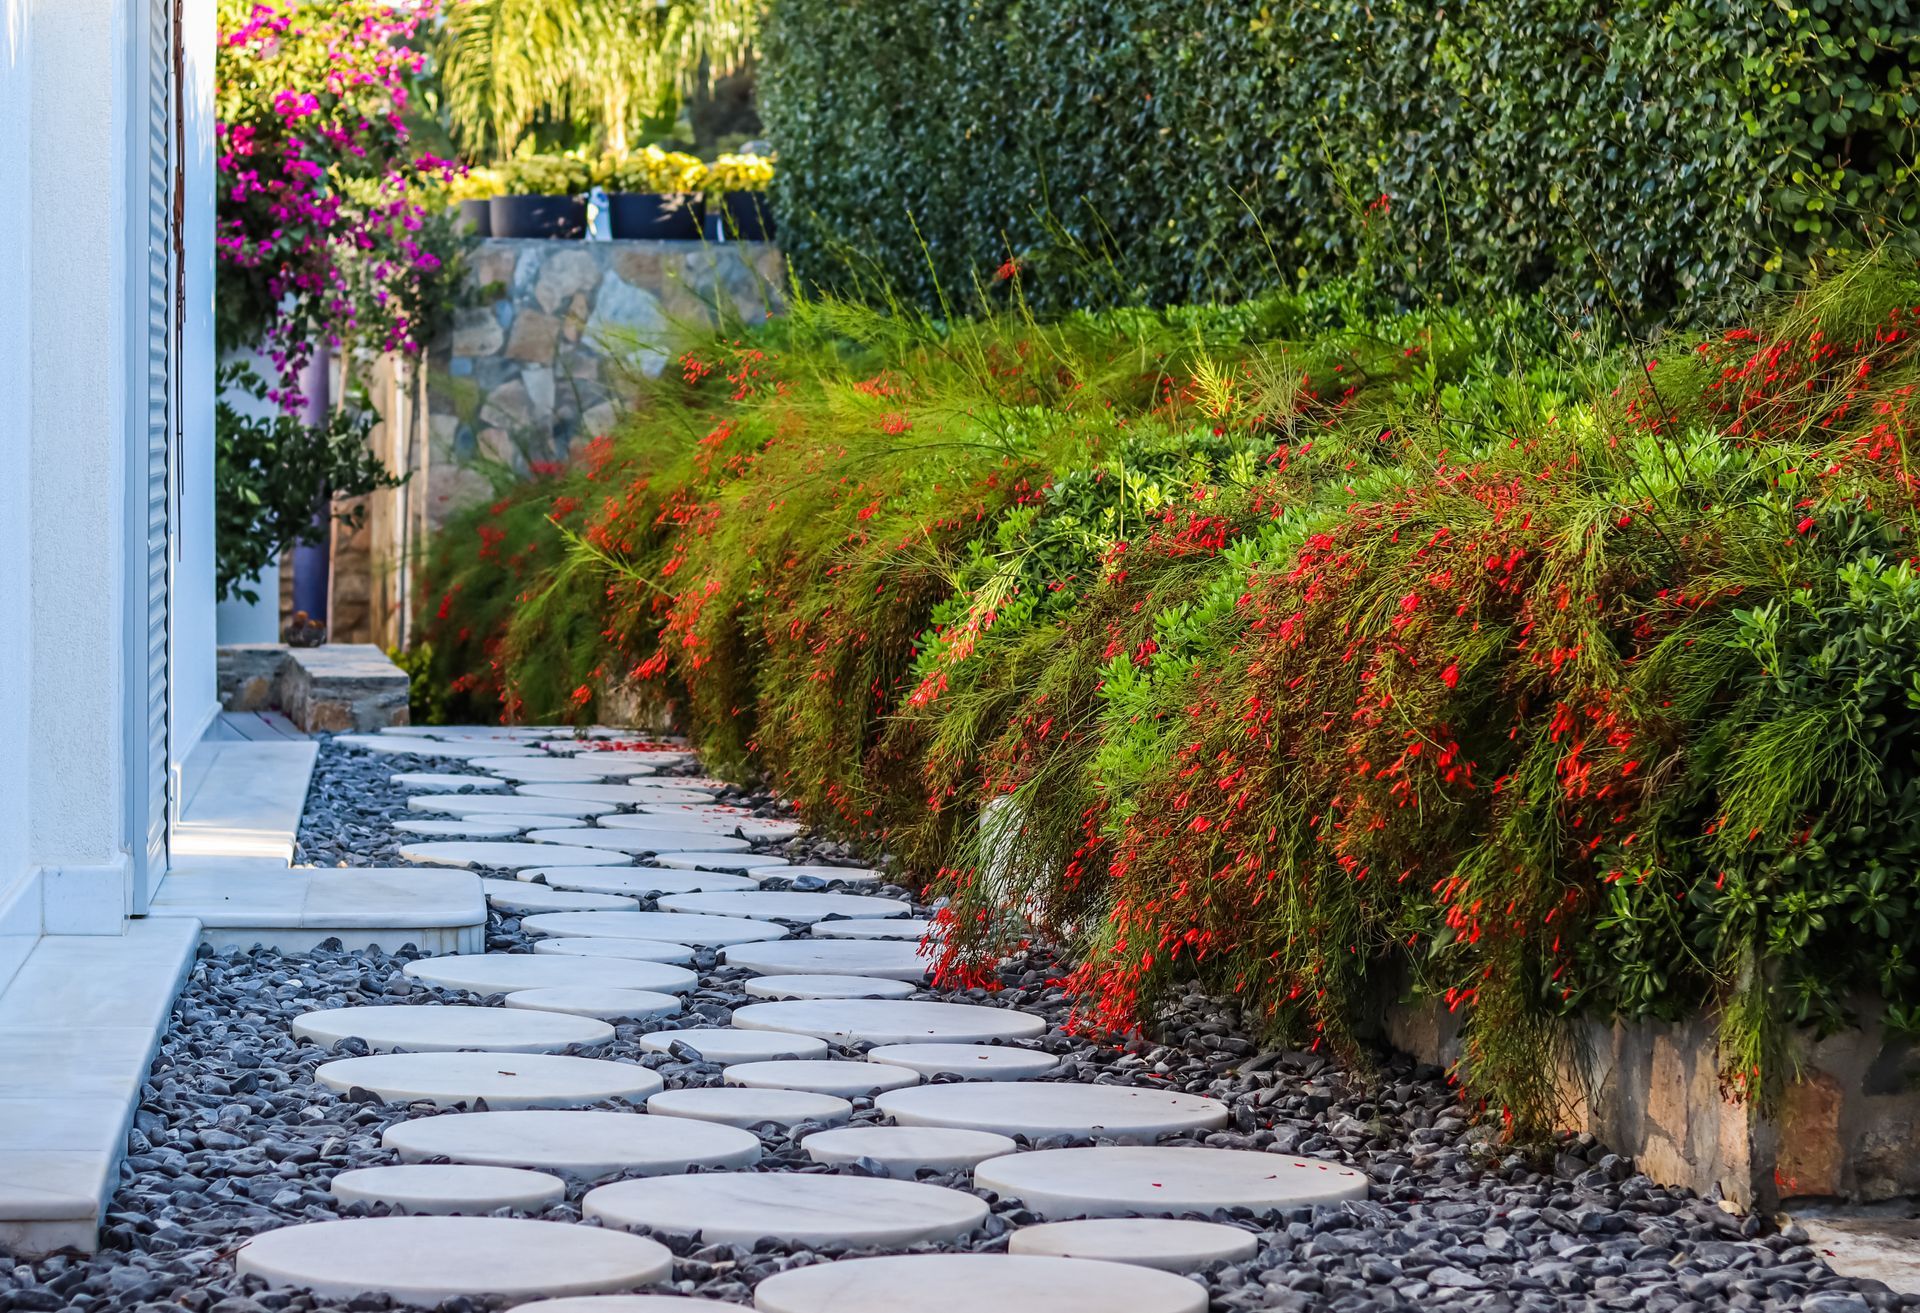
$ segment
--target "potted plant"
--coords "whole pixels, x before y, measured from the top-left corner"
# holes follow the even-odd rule
[[[612,238],[620,240],[697,240],[701,234],[703,164],[694,156],[650,146],[638,152],[605,160],[598,179],[607,191]]]
[[[774,162],[771,157],[752,155],[722,155],[706,168],[704,182],[708,200],[706,220],[708,239],[715,241],[771,241],[774,235],[773,215],[766,204],[766,192],[773,178]]]
[[[591,182],[586,161],[574,155],[529,155],[508,160],[500,169],[504,194],[493,196],[489,202],[493,237],[581,239],[585,236],[586,208],[584,194]]]
[[[498,170],[474,168],[454,178],[447,186],[448,199],[457,206],[460,232],[471,236],[487,237],[492,235],[490,199],[501,193],[502,183]]]

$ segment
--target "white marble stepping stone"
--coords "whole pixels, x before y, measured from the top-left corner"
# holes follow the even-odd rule
[[[954,1129],[865,1125],[835,1128],[806,1136],[801,1145],[816,1163],[840,1166],[863,1160],[879,1166],[883,1174],[911,1179],[922,1167],[942,1172],[973,1168],[979,1162],[1017,1151],[1014,1139],[996,1133]]]
[[[746,1167],[760,1160],[762,1148],[758,1137],[741,1128],[681,1119],[659,1119],[633,1112],[518,1110],[451,1114],[410,1119],[388,1126],[380,1143],[407,1162],[443,1157],[455,1162],[542,1169],[590,1180],[622,1172],[677,1175],[693,1168],[722,1169]]]
[[[1009,1238],[1008,1253],[1046,1255],[1118,1262],[1176,1272],[1194,1272],[1216,1261],[1240,1261],[1252,1256],[1259,1247],[1255,1235],[1235,1227],[1213,1222],[1159,1218],[1102,1218],[1049,1223],[1017,1229]]]
[[[706,795],[694,790],[661,787],[643,790],[627,783],[549,782],[538,781],[519,785],[515,791],[519,795],[581,801],[608,802],[624,806],[637,806],[650,801],[665,803],[700,802]]]
[[[985,1221],[988,1206],[973,1194],[924,1184],[879,1178],[802,1173],[737,1172],[623,1181],[595,1188],[582,1200],[582,1215],[609,1227],[640,1228],[675,1235],[698,1235],[704,1243],[749,1245],[766,1236],[803,1245],[894,1246],[958,1238]]]
[[[1207,1288],[1183,1276],[1136,1267],[1088,1260],[1027,1255],[930,1253],[840,1260],[791,1269],[765,1278],[755,1290],[755,1310],[762,1313],[996,1313],[1205,1313],[1209,1300]]]
[[[612,754],[575,755],[560,757],[544,752],[497,757],[475,756],[470,763],[476,768],[510,781],[537,783],[586,783],[650,775],[656,770],[652,764],[617,758]]]
[[[351,1037],[360,1038],[375,1052],[445,1052],[475,1049],[498,1053],[541,1053],[557,1051],[576,1044],[589,1045],[609,1042],[614,1038],[611,1026],[584,1018],[534,1012],[507,1013],[504,1009],[462,1006],[373,1005],[307,1012],[292,1022],[293,1036],[327,1047]]]
[[[841,1097],[789,1090],[731,1087],[667,1090],[648,1099],[649,1115],[712,1122],[749,1129],[769,1122],[785,1128],[805,1121],[834,1126],[850,1120],[852,1103]]]
[[[585,826],[589,818],[613,810],[609,804],[551,799],[526,798],[515,795],[474,795],[431,793],[411,796],[408,800],[409,810],[449,814],[462,817],[474,815],[527,815],[575,818],[570,824]]]
[[[653,1052],[670,1053],[677,1042],[697,1051],[702,1060],[723,1065],[746,1062],[782,1059],[822,1059],[829,1053],[826,1042],[816,1038],[778,1032],[746,1031],[724,1028],[692,1028],[683,1030],[659,1031],[640,1037],[641,1047]]]
[[[357,1086],[369,1090],[388,1103],[430,1102],[438,1106],[473,1105],[483,1098],[490,1109],[581,1107],[615,1097],[639,1102],[660,1091],[665,1083],[657,1074],[634,1064],[551,1054],[431,1052],[374,1055],[327,1062],[315,1070],[316,1080],[343,1093]]]
[[[749,847],[746,840],[714,835],[699,835],[680,832],[616,830],[597,827],[539,829],[531,831],[525,837],[532,842],[602,848],[633,855],[677,851],[698,845],[710,845],[715,852],[736,847],[743,851]]]
[[[920,955],[918,943],[835,939],[817,940],[810,937],[748,948],[730,949],[722,956],[727,965],[770,975],[797,974],[869,976],[913,982],[924,981],[932,966],[931,959]]]
[[[497,869],[517,869],[529,867],[588,866],[618,866],[631,864],[629,856],[610,849],[509,842],[449,840],[445,841],[423,841],[405,844],[398,851],[403,860],[428,864]]]
[[[736,916],[810,924],[833,915],[882,918],[906,915],[912,908],[906,901],[863,895],[838,893],[756,890],[735,892],[709,892],[661,896],[658,906],[663,910],[713,915]]]
[[[604,1295],[568,1297],[515,1306],[507,1313],[726,1313],[741,1306],[693,1296],[671,1295]]]
[[[673,810],[663,814],[646,811],[621,813],[605,817],[600,822],[610,828],[655,832],[663,831],[730,835],[753,819],[749,818],[714,815],[698,810]]]
[[[840,975],[784,974],[752,978],[745,982],[744,991],[752,997],[771,999],[872,998],[905,998],[916,992],[917,987],[909,982],[875,977]]]
[[[479,818],[448,819],[440,818],[409,818],[398,819],[391,824],[393,829],[404,834],[443,839],[488,839],[507,838],[518,834],[527,827],[513,818],[503,817],[491,820]]]
[[[577,871],[532,869],[520,873],[519,878],[539,880],[556,888],[650,897],[660,894],[752,890],[758,887],[757,879],[746,876],[706,872],[682,872],[642,866],[635,868],[627,867],[605,870],[586,868]]]
[[[680,993],[694,988],[698,981],[694,971],[675,965],[644,960],[613,960],[534,954],[494,954],[451,955],[414,961],[402,969],[406,975],[421,983],[482,994],[509,993],[527,989],[557,987],[604,987]],[[630,913],[582,913],[550,915],[638,915]]]
[[[469,725],[409,725],[381,727],[377,732],[381,735],[438,739],[486,741],[513,740],[548,740],[570,738],[573,732],[569,727],[524,725],[473,724]]]
[[[744,1005],[733,1012],[732,1024],[743,1029],[787,1031],[845,1043],[899,1044],[938,1041],[965,1043],[1031,1038],[1045,1031],[1042,1018],[1013,1010],[976,1005],[912,1000],[852,1000],[801,1000]],[[943,1087],[970,1090],[995,1087],[968,1085]]]
[[[633,938],[663,940],[694,945],[730,945],[783,938],[788,932],[779,925],[743,919],[656,912],[582,912],[546,914],[523,919],[522,927],[529,935]]]
[[[359,748],[386,755],[407,754],[488,762],[526,762],[540,759],[546,755],[531,749],[519,749],[509,743],[472,741],[454,742],[411,737],[405,738],[385,738],[375,735],[340,735],[331,740],[337,746]]]
[[[1047,1053],[1003,1045],[943,1044],[906,1044],[879,1047],[868,1051],[869,1060],[903,1066],[928,1077],[950,1074],[972,1079],[999,1080],[1023,1080],[1045,1075],[1059,1066],[1059,1059]]]
[[[467,789],[486,791],[497,791],[505,788],[505,782],[489,775],[475,774],[457,774],[422,772],[404,772],[391,775],[390,782],[406,790],[435,791],[456,791]]]
[[[860,1061],[808,1060],[772,1060],[734,1064],[724,1069],[724,1080],[727,1085],[751,1088],[795,1090],[849,1099],[869,1097],[883,1091],[899,1089],[920,1083],[920,1075],[907,1069]]]
[[[678,1014],[682,1009],[682,1001],[672,994],[605,987],[546,987],[513,992],[506,995],[504,1001],[506,1008],[560,1013],[607,1022],[640,1020]]]
[[[1141,1141],[1176,1132],[1218,1128],[1227,1124],[1228,1110],[1221,1101],[1167,1090],[1073,1083],[1004,1082],[930,1085],[883,1095],[875,1104],[883,1114],[904,1125],[929,1125],[988,1130],[1033,1138],[1067,1135]]]
[[[563,911],[579,911],[638,910],[638,898],[631,896],[564,890],[522,880],[483,879],[480,883],[490,905],[501,913],[521,915]]]
[[[659,1243],[620,1232],[537,1220],[466,1217],[400,1216],[306,1223],[265,1232],[243,1243],[236,1256],[239,1275],[261,1277],[269,1286],[305,1289],[323,1297],[348,1298],[365,1293],[383,1293],[402,1304],[430,1307],[457,1296],[527,1298],[539,1295],[592,1294],[651,1284],[671,1275],[672,1254]]]
[[[937,939],[943,937],[934,922],[926,918],[899,918],[881,919],[828,920],[816,923],[808,933],[814,940],[827,939],[909,940],[917,943],[931,936]]]
[[[748,869],[748,874],[761,874],[789,879],[814,878],[831,882],[841,882],[853,884],[873,884],[883,881],[883,873],[877,869],[864,867],[816,865],[787,865]]]
[[[1083,1216],[1174,1215],[1244,1207],[1258,1213],[1367,1197],[1368,1177],[1336,1163],[1254,1151],[1168,1146],[1098,1146],[1022,1153],[981,1164],[975,1183],[1021,1201],[1041,1217]]]
[[[749,866],[764,868],[770,860],[766,855],[722,850],[730,844],[715,843],[710,837],[701,841],[708,846],[697,848],[689,846],[681,850],[657,852],[652,859],[653,864],[674,869],[705,870],[741,873]],[[741,840],[728,841],[744,849],[747,845]]]
[[[330,1190],[341,1203],[384,1203],[398,1213],[446,1215],[484,1215],[504,1206],[529,1211],[542,1209],[565,1198],[565,1182],[553,1176],[525,1169],[489,1166],[408,1164],[350,1170],[333,1177]]]
[[[694,951],[690,946],[666,942],[634,939],[584,938],[563,937],[538,939],[534,944],[534,954],[634,960],[682,965],[693,962]]]

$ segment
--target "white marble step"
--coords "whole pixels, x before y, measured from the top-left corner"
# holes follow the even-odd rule
[[[217,948],[246,948],[262,945],[288,951],[309,951],[328,938],[338,938],[349,948],[379,947],[390,952],[411,944],[431,953],[471,951],[484,946],[486,907],[478,879],[464,872],[394,868],[288,868],[268,859],[180,866],[169,872],[149,902],[152,916],[193,917],[203,925],[203,941]]]

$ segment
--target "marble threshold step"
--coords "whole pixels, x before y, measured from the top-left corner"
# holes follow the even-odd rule
[[[181,813],[168,843],[174,860],[248,858],[271,859],[284,867],[293,861],[296,836],[319,745],[311,740],[254,741],[207,736],[193,748],[182,768]]]
[[[152,917],[126,923],[124,934],[41,937],[0,995],[0,1253],[29,1258],[67,1247],[92,1253],[105,1205],[118,1184],[118,1167],[145,1076],[193,957],[202,927],[190,917]]]
[[[228,859],[181,863],[169,872],[149,902],[155,916],[192,917],[203,926],[202,940],[217,949],[265,946],[291,952],[308,951],[332,937],[349,949],[376,947],[392,952],[410,943],[431,954],[484,952],[487,906],[480,879],[469,872],[449,869],[288,867],[270,859]]]

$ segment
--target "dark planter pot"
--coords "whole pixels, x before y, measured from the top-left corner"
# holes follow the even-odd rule
[[[619,240],[697,240],[701,234],[702,205],[700,196],[690,193],[621,193],[608,194],[612,238]]]
[[[774,218],[765,193],[734,191],[723,194],[719,201],[709,203],[706,215],[707,238],[716,242],[736,241],[747,242],[772,241],[774,236]]]
[[[569,196],[515,195],[494,197],[489,201],[492,236],[499,238],[581,239],[585,236],[586,206],[583,198]]]
[[[461,230],[471,236],[487,238],[493,234],[491,219],[491,203],[489,199],[471,199],[460,201],[458,207],[458,220]]]

